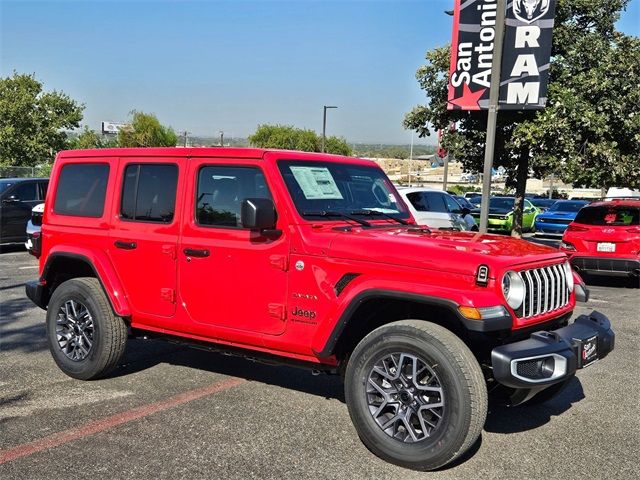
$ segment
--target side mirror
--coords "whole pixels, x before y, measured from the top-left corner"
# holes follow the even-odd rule
[[[273,231],[276,225],[277,217],[276,211],[272,200],[263,198],[248,198],[242,201],[241,210],[241,223],[243,227],[253,230],[259,230],[263,233],[270,230]]]
[[[463,207],[460,212],[460,215],[464,217],[465,216],[470,214],[471,212],[471,210],[469,208],[465,207]]]

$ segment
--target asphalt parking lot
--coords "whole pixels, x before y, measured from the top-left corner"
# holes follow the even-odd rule
[[[44,313],[24,297],[24,282],[37,276],[37,261],[20,249],[6,249],[0,256],[0,478],[25,479],[54,478],[324,478],[358,479],[567,478],[638,478],[640,443],[640,392],[639,289],[628,282],[599,280],[591,287],[592,301],[576,310],[578,314],[598,309],[610,317],[616,332],[616,349],[608,357],[580,372],[561,396],[542,406],[513,408],[491,406],[482,436],[468,455],[453,466],[438,472],[420,473],[389,465],[371,454],[358,439],[344,404],[341,381],[338,377],[314,376],[304,370],[255,364],[242,359],[214,354],[158,341],[130,341],[124,362],[109,379],[85,383],[66,377],[55,365],[45,344]]]

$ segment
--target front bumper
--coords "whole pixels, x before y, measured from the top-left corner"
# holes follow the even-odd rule
[[[516,389],[544,387],[565,381],[574,375],[576,371],[605,356],[614,349],[615,336],[608,317],[594,310],[590,315],[579,315],[573,324],[550,332],[544,331],[533,333],[529,339],[497,347],[492,350],[491,357],[494,379],[500,384]]]
[[[553,235],[562,236],[566,230],[568,226],[567,224],[556,224],[536,221],[534,225],[535,225],[535,230],[537,235]]]
[[[25,291],[26,295],[34,304],[43,309],[46,309],[44,298],[45,294],[45,284],[38,281],[28,281],[25,285]]]

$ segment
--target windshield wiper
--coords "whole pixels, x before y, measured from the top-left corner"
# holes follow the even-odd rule
[[[355,210],[350,212],[351,215],[359,215],[374,216],[379,215],[395,221],[403,225],[410,225],[410,223],[402,219],[398,218],[386,213],[375,210],[368,210]]]
[[[309,216],[332,217],[338,217],[347,219],[358,223],[363,226],[367,227],[371,227],[370,223],[362,219],[359,219],[345,213],[337,211],[306,211],[301,213],[304,216]]]

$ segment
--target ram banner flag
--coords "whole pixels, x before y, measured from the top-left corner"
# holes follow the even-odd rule
[[[496,0],[455,0],[453,32],[451,51],[450,70],[450,77],[448,91],[448,109],[477,110],[488,108],[491,74],[495,36],[496,14]]]
[[[510,0],[507,5],[506,22],[502,59],[499,104],[499,109],[512,109],[519,110],[544,108],[547,98],[547,89],[552,41],[552,31],[554,24],[555,0]]]
[[[505,33],[502,54],[499,105],[499,109],[537,109],[545,107],[555,7],[555,0],[507,0]],[[494,52],[497,0],[455,0],[448,93],[448,110],[479,110],[488,108],[492,65],[494,58]]]

